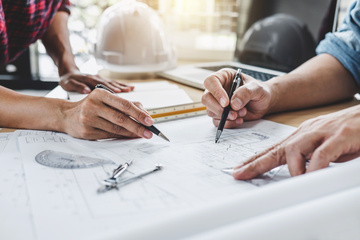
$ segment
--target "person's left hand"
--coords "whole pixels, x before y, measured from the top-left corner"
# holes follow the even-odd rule
[[[328,167],[331,162],[345,162],[360,156],[360,106],[355,106],[350,108],[340,111],[305,121],[296,131],[284,140],[270,148],[256,155],[234,168],[233,177],[239,180],[247,180],[255,177],[281,165],[287,164],[291,175],[295,176]],[[309,159],[309,165],[306,164]]]
[[[132,86],[120,83],[114,80],[102,78],[101,76],[97,75],[93,75],[85,74],[78,72],[71,72],[61,76],[59,84],[65,90],[71,92],[77,92],[85,94],[89,94],[94,87],[98,84],[102,84],[106,86],[112,90],[117,93],[124,92],[128,92],[133,90],[135,86]]]

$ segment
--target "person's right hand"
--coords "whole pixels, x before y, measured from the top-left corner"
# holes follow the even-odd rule
[[[130,138],[141,137],[149,139],[153,136],[152,132],[147,129],[139,123],[149,126],[153,125],[153,120],[147,111],[143,108],[141,104],[137,102],[131,102],[122,98],[103,89],[95,89],[84,99],[78,102],[68,102],[68,105],[64,106],[61,114],[65,117],[62,121],[62,131],[74,137],[91,140],[114,138]]]
[[[295,132],[283,140],[269,148],[241,163],[234,168],[233,177],[238,180],[248,180],[265,173],[278,166],[287,164],[291,176],[296,176],[328,167],[332,163],[342,163],[356,158],[360,156],[360,104],[352,107],[336,112],[310,119],[301,124]]]
[[[232,110],[229,113],[228,118],[225,124],[224,128],[235,128],[240,126],[245,121],[260,119],[262,117],[269,111],[271,100],[271,95],[270,88],[263,82],[257,80],[245,74],[241,74],[243,83],[234,93],[230,102]],[[223,110],[229,103],[228,93],[234,78],[236,71],[232,69],[223,69],[211,75],[205,79],[204,84],[206,90],[202,98],[202,102],[207,108],[207,114],[213,118],[213,122],[215,126],[218,126],[220,121]]]

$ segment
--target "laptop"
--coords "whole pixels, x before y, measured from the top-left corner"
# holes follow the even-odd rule
[[[241,42],[246,31],[257,21],[262,19],[279,13],[283,14],[287,14],[295,17],[307,25],[314,41],[314,48],[324,38],[326,33],[334,30],[334,27],[337,23],[337,19],[340,0],[304,0],[300,1],[296,0],[250,0],[247,17],[238,17],[238,21],[236,47],[234,54],[233,61],[226,61],[181,65],[173,69],[159,73],[159,76],[197,88],[204,89],[203,82],[209,75],[223,68],[229,68],[236,69],[241,68],[243,73],[247,74],[259,80],[265,81],[275,76],[283,75],[293,69],[285,69],[281,66],[270,66],[264,62],[258,62],[256,63],[240,60],[241,52],[240,48]],[[238,11],[240,16],[241,11],[240,6]],[[240,31],[241,28],[245,30]]]

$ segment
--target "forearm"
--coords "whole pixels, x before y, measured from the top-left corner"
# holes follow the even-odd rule
[[[353,97],[354,95],[359,89],[350,73],[333,57],[327,54],[322,54],[310,60],[290,73],[280,77],[273,78],[266,83],[270,86],[272,99],[269,113],[318,106],[336,102]]]
[[[60,77],[61,76],[67,73],[75,71],[79,69],[76,66],[72,52],[70,43],[69,38],[69,32],[67,26],[68,17],[68,13],[60,11],[56,13],[53,19],[49,28],[43,36],[42,41],[48,53],[54,61],[58,68]]]
[[[36,97],[20,94],[0,86],[0,127],[28,129],[51,130],[64,132],[63,119],[63,110],[68,103],[65,101],[58,99],[47,99],[40,97]]]

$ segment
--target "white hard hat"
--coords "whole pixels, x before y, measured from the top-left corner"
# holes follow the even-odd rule
[[[97,26],[97,41],[95,51],[95,56],[99,64],[110,71],[124,73],[145,73],[163,71],[175,67],[176,63],[175,49],[166,36],[163,24],[160,18],[156,12],[146,4],[138,2],[135,0],[122,0],[122,1],[106,9],[99,19]]]

